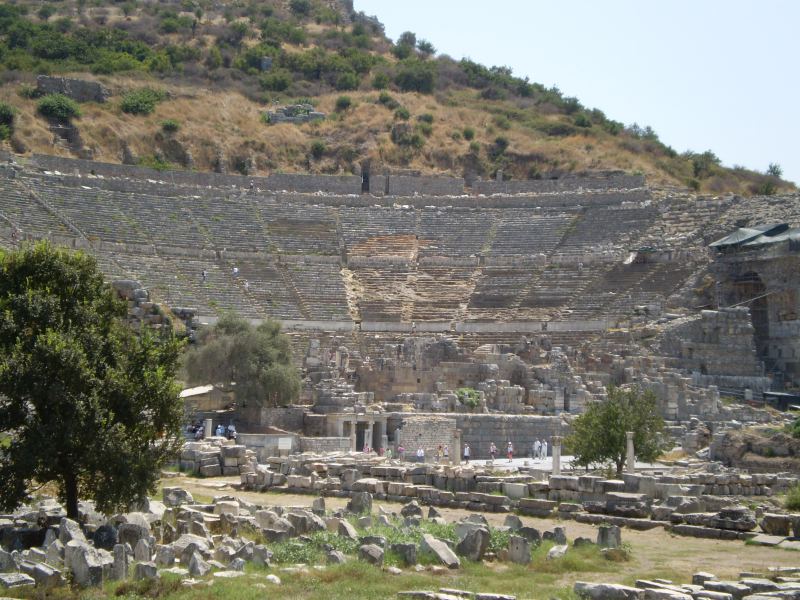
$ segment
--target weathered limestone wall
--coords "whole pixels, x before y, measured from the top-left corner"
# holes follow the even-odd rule
[[[518,415],[472,414],[463,413],[454,415],[457,427],[461,432],[462,442],[470,445],[473,458],[485,459],[489,457],[489,448],[492,441],[497,446],[501,456],[505,455],[506,443],[511,440],[517,456],[528,456],[536,439],[549,441],[553,435],[565,435],[569,433],[568,425],[558,417]]]
[[[551,180],[522,180],[500,181],[477,181],[472,184],[474,193],[487,195],[498,194],[518,194],[553,193],[569,191],[588,190],[631,189],[645,187],[645,176],[637,175],[628,175],[619,173],[606,176],[573,177]]]
[[[109,90],[99,83],[85,80],[64,78],[65,77],[53,77],[45,75],[37,75],[37,91],[41,94],[62,94],[78,102],[104,102],[111,95]]]
[[[300,437],[299,442],[300,452],[307,452],[322,453],[333,452],[348,452],[350,449],[350,438],[346,437]]]
[[[757,359],[754,338],[754,331],[748,307],[724,308],[717,311],[703,310],[699,319],[691,320],[672,329],[666,334],[661,348],[669,356],[679,358],[679,367],[692,371],[696,371],[703,375],[713,375],[755,377],[763,375],[763,368]]]
[[[455,451],[456,445],[456,419],[437,415],[408,415],[402,417],[402,426],[399,437],[396,441],[398,446],[402,445],[405,449],[405,457],[409,460],[415,460],[418,447],[423,448],[427,460],[432,460],[438,447],[448,445],[451,453]]]
[[[463,178],[420,176],[390,175],[388,177],[388,195],[397,196],[429,195],[436,196],[457,196],[466,194],[464,188],[465,183]],[[372,180],[369,187],[372,191]]]

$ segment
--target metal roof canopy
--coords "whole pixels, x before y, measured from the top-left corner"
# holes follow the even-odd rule
[[[759,225],[747,228],[741,228],[708,245],[711,247],[719,249],[743,245],[756,239],[762,237],[768,238],[783,233],[789,229],[789,225],[785,222],[780,224],[773,224]],[[770,243],[766,239],[763,243]]]

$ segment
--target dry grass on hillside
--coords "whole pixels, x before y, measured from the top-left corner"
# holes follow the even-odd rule
[[[419,115],[432,115],[433,121],[421,148],[401,147],[392,142],[390,132],[399,121],[392,110],[378,102],[378,92],[369,89],[345,93],[352,98],[352,108],[337,113],[335,107],[339,92],[314,97],[316,108],[330,115],[326,121],[297,125],[288,124],[266,125],[260,115],[272,105],[256,103],[237,91],[169,83],[147,76],[93,76],[75,73],[76,77],[98,80],[114,92],[107,104],[83,103],[83,116],[75,122],[85,145],[97,161],[121,162],[124,143],[139,158],[151,157],[164,147],[160,124],[168,118],[180,122],[180,131],[173,135],[192,155],[195,170],[211,170],[219,153],[227,158],[229,171],[251,158],[257,173],[288,172],[346,173],[357,170],[359,163],[368,158],[375,167],[405,168],[427,173],[463,174],[466,164],[488,178],[498,166],[517,179],[551,171],[574,171],[617,169],[644,173],[652,184],[683,185],[689,175],[657,162],[634,140],[622,140],[596,128],[565,137],[549,136],[540,130],[543,125],[563,122],[563,116],[529,111],[501,101],[482,100],[471,90],[455,90],[435,95],[391,92],[391,96],[411,114],[407,124],[416,131],[420,130]],[[22,98],[17,92],[21,83],[10,83],[0,88],[0,99],[18,107],[17,136],[31,152],[69,155],[68,149],[56,144],[45,120],[36,114],[36,100]],[[119,102],[125,92],[147,86],[167,90],[171,98],[158,104],[152,114],[144,116],[122,113]],[[494,163],[488,151],[500,136],[509,142],[503,163]],[[719,189],[735,190],[744,184],[731,175],[708,182]],[[314,141],[325,145],[322,158],[312,159],[310,149]],[[467,127],[475,131],[473,145],[462,134]]]

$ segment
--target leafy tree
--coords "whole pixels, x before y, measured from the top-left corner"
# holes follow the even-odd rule
[[[432,55],[436,53],[436,49],[432,43],[424,39],[417,42],[417,48],[421,54],[427,57]]]
[[[663,420],[658,412],[655,395],[652,391],[641,392],[638,388],[628,389],[609,386],[607,400],[590,404],[585,413],[576,418],[573,424],[573,432],[565,442],[575,457],[573,462],[579,466],[603,465],[610,463],[614,465],[617,476],[621,476],[626,457],[627,441],[626,432],[630,431],[634,432],[634,445],[637,458],[646,461],[655,460],[661,452],[660,433],[663,427]]]
[[[233,315],[222,316],[213,328],[205,331],[198,341],[198,347],[187,354],[185,365],[189,383],[214,383],[225,389],[234,390],[237,401],[242,408],[251,403],[259,406],[277,406],[289,404],[299,396],[300,380],[297,370],[291,363],[291,351],[288,337],[280,333],[280,323],[268,320],[254,328],[247,320]]]
[[[436,68],[434,64],[428,61],[424,61],[417,59],[408,59],[401,62],[395,77],[395,83],[403,92],[415,91],[423,93],[432,93],[434,87],[436,76]]]
[[[397,45],[408,46],[412,48],[416,46],[417,42],[416,36],[413,32],[409,31],[405,31],[398,37]]]
[[[55,248],[44,242],[0,255],[0,431],[10,434],[11,444],[0,453],[0,509],[11,510],[28,499],[33,485],[54,482],[71,518],[78,517],[78,497],[93,499],[101,511],[108,513],[130,506],[155,490],[161,468],[178,449],[182,409],[174,376],[181,346],[169,332],[158,338],[144,330],[139,336],[125,323],[126,303],[117,298],[89,255]]]
[[[312,5],[310,0],[290,0],[290,7],[291,11],[297,15],[307,16],[311,13]]]
[[[781,179],[783,173],[782,168],[779,164],[775,163],[770,163],[767,170],[767,175]]]

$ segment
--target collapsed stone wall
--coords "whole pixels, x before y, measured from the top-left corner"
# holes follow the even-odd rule
[[[37,82],[37,92],[43,95],[50,94],[62,94],[78,102],[97,102],[102,103],[111,95],[110,91],[99,83],[85,80],[56,77],[44,75],[38,75],[36,80]]]

